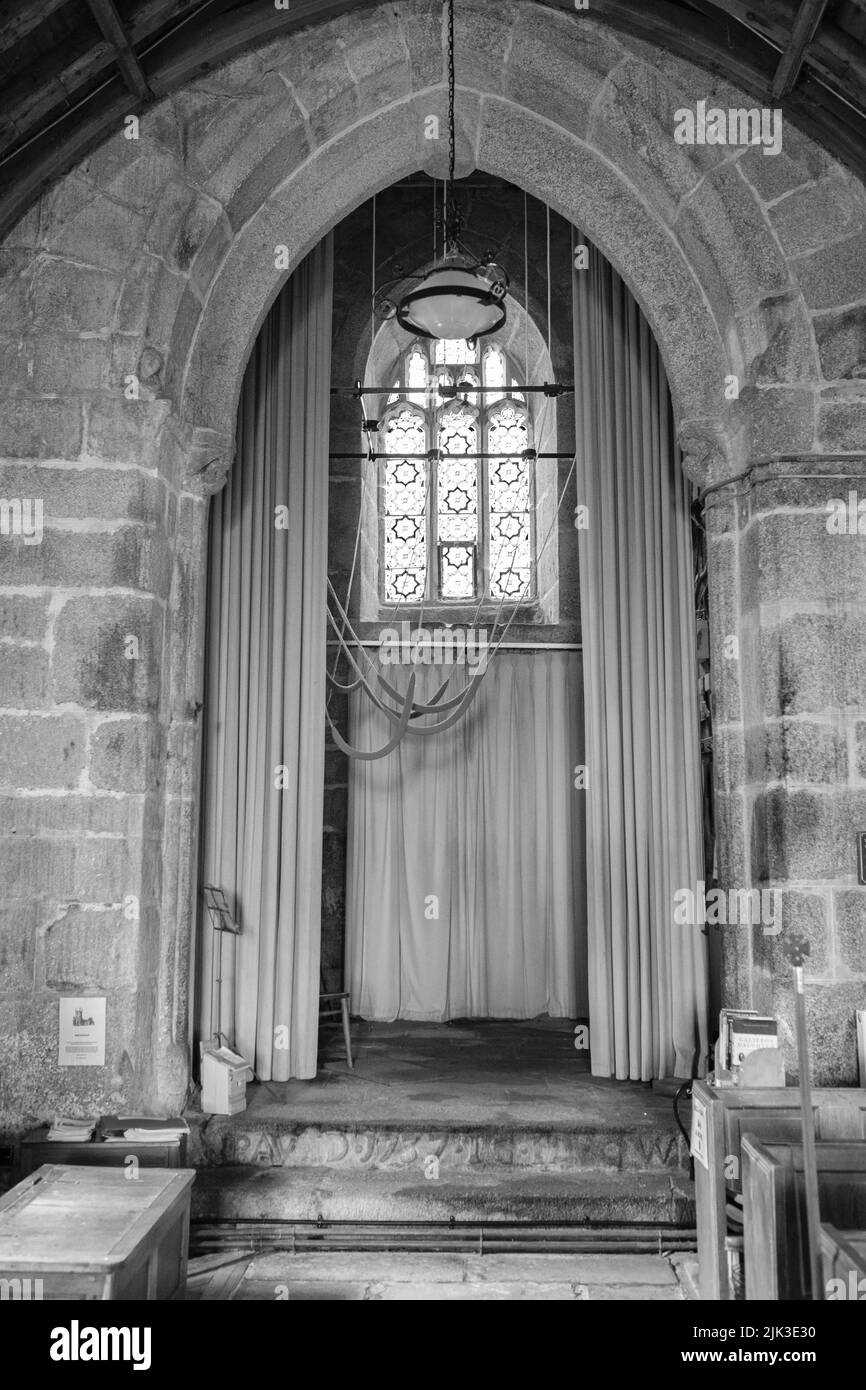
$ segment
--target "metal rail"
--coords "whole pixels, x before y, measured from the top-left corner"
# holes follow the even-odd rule
[[[553,642],[549,643],[537,642],[506,641],[498,644],[502,650],[525,650],[533,652],[562,651],[582,651],[582,644],[576,643]],[[363,639],[357,642],[346,639],[343,643],[330,638],[326,644],[329,648],[346,646],[370,649],[379,649],[382,645],[382,638],[375,639]],[[429,645],[433,650],[438,645],[446,645],[440,640],[437,644],[437,635],[451,630],[438,625],[443,621],[438,611],[431,621],[437,626],[432,626],[429,630],[432,635]],[[402,649],[411,649],[415,644],[413,639],[406,641],[400,639],[388,645]],[[388,627],[388,619],[380,619],[377,626]],[[479,630],[485,630],[485,624],[482,618]],[[400,616],[399,612],[394,619],[393,627]],[[423,643],[427,640],[423,635],[419,640]],[[531,599],[527,605],[531,606]]]
[[[389,453],[371,450],[367,453],[330,453],[328,458],[345,460],[354,459],[366,459],[374,461],[380,458],[387,458],[402,461],[415,460],[432,462],[487,459],[494,460],[524,459],[522,453],[466,453],[444,454],[439,451],[430,451],[426,453]],[[529,462],[541,459],[574,459],[574,452],[540,452],[530,451]]]
[[[475,1254],[532,1253],[543,1254],[594,1253],[655,1254],[696,1251],[697,1230],[662,1224],[612,1225],[585,1223],[478,1222],[449,1220],[421,1222],[353,1221],[298,1221],[262,1218],[249,1220],[221,1218],[193,1221],[190,1228],[190,1253],[196,1255],[245,1250],[252,1255],[267,1250],[292,1252],[299,1251],[435,1252]]]
[[[358,398],[366,394],[374,395],[383,394],[403,396],[410,395],[438,395],[443,398],[472,394],[497,394],[506,398],[516,393],[542,393],[550,397],[574,392],[574,386],[560,383],[545,383],[541,385],[490,386],[476,385],[470,382],[451,384],[435,381],[430,385],[415,388],[401,387],[397,388],[392,384],[381,386],[362,385],[359,381],[351,387],[331,386],[331,394],[349,395]]]

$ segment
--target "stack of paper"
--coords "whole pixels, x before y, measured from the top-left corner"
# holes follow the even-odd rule
[[[190,1133],[186,1121],[178,1117],[103,1116],[97,1128],[97,1138],[109,1143],[163,1144],[169,1142],[179,1142],[181,1136]]]
[[[60,1141],[76,1143],[83,1143],[88,1142],[92,1139],[94,1131],[94,1125],[93,1121],[64,1117],[56,1117],[48,1130],[47,1139],[54,1141]]]

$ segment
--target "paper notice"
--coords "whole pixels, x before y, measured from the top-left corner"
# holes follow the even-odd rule
[[[705,1104],[697,1097],[693,1097],[692,1106],[691,1147],[691,1155],[708,1170],[707,1118]]]
[[[106,998],[88,997],[62,997],[59,1002],[59,1065],[64,1066],[105,1066],[106,1014]]]

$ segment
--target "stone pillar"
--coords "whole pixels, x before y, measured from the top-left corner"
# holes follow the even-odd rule
[[[168,597],[160,708],[161,741],[164,748],[160,833],[162,848],[159,929],[154,945],[157,958],[157,990],[152,1028],[144,1053],[150,1064],[142,1067],[141,1087],[147,1101],[162,1109],[179,1110],[185,1101],[190,1080],[194,987],[194,941],[200,904],[198,894],[198,834],[207,585],[207,543],[208,499],[224,486],[234,452],[234,439],[202,426],[187,428],[173,420],[163,436],[160,471],[178,483],[172,569]]]
[[[797,1075],[792,974],[782,950],[787,935],[806,935],[812,948],[806,971],[810,1053],[815,1084],[857,1084],[855,1010],[866,1008],[866,888],[858,886],[857,832],[866,831],[866,460],[828,455],[753,465],[741,478],[708,493],[705,509],[709,544],[719,885],[727,891],[754,888],[778,891],[776,920],[752,926],[723,925],[723,1003],[774,1013],[780,1017],[789,1074]]]
[[[102,398],[62,413],[64,435],[47,438],[44,424],[51,403],[21,397],[14,403],[21,430],[5,436],[0,497],[41,507],[44,530],[39,537],[6,532],[0,538],[0,708],[0,880],[3,903],[0,909],[0,1047],[3,1057],[0,1109],[14,1124],[58,1111],[93,1113],[141,1099],[141,1027],[153,1013],[157,976],[149,945],[158,931],[160,854],[158,830],[162,751],[158,714],[174,509],[169,487],[153,466],[167,405],[159,402],[120,402]],[[82,993],[103,994],[108,999],[105,1067],[58,1066],[58,997]]]
[[[196,818],[203,645],[207,495],[223,483],[231,456],[231,439],[178,424],[165,400],[129,401],[99,397],[80,410],[64,409],[51,433],[51,402],[16,398],[0,471],[0,745],[0,1125],[15,1130],[55,1112],[94,1114],[119,1108],[176,1108],[183,1103],[189,1080],[189,974],[195,895]],[[60,1067],[58,1056],[58,999],[75,993],[106,996],[107,1031],[105,1067]]]

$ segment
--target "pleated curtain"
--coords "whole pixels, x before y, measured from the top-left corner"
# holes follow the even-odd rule
[[[330,355],[332,327],[332,244],[329,236],[298,268],[266,318],[246,371],[240,402],[236,458],[225,490],[213,499],[211,519],[202,817],[202,881],[223,887],[241,930],[238,938],[224,937],[221,1029],[264,1079],[310,1078],[316,1075],[324,761],[324,701]],[[212,1030],[213,943],[207,916],[202,934],[200,1033],[207,1038]]]
[[[451,729],[430,738],[406,738],[393,753],[378,761],[350,763],[346,927],[347,972],[354,1010],[367,1019],[440,1021],[463,1017],[531,1018],[541,1014],[571,1018],[587,1014],[584,793],[574,788],[574,767],[584,762],[580,653],[501,652],[492,658],[479,694],[467,714]],[[462,689],[466,673],[443,664],[381,667],[383,676],[404,693],[411,669],[416,672],[416,698],[427,701],[450,673],[453,678],[445,698]],[[383,746],[391,731],[386,719],[359,689],[350,696],[350,742],[364,750]]]
[[[623,281],[595,248],[589,247],[589,268],[574,271],[574,330],[579,502],[588,507],[588,528],[580,533],[580,575],[586,709],[588,947],[591,1064],[594,1075],[645,1080],[662,1075],[700,1075],[707,1048],[705,941],[698,928],[673,923],[675,889],[694,888],[703,877],[693,589],[688,494],[673,435],[669,391],[660,355],[647,321]]]

